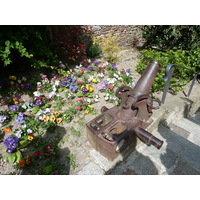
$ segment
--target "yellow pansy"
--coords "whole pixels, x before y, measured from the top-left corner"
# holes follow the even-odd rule
[[[53,113],[56,115],[59,115],[61,113],[57,111]]]
[[[9,76],[9,79],[14,80],[18,79],[15,77],[17,76]]]
[[[90,112],[87,110],[85,110],[84,113],[87,114]]]
[[[94,106],[90,105],[87,106],[90,108],[94,108]]]
[[[90,80],[94,83],[97,83],[97,80],[96,79],[92,79]]]
[[[49,120],[49,116],[44,115],[43,117],[43,121],[47,122]]]
[[[56,124],[57,122],[58,124],[62,122],[62,119],[61,118],[57,118],[56,120]]]
[[[93,92],[94,90],[94,88],[90,85],[86,85],[86,87],[89,92]]]
[[[52,115],[50,117],[50,121],[53,121],[54,122],[56,118],[54,117],[56,116]]]
[[[29,141],[31,141],[35,138],[34,137],[33,135],[29,135],[28,138]]]
[[[9,82],[11,83],[9,84],[14,85],[14,82],[12,81]]]

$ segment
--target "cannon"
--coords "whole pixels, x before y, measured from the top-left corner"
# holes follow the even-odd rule
[[[120,98],[121,102],[119,106],[115,106],[109,109],[105,105],[101,109],[101,114],[86,124],[88,138],[93,148],[100,152],[103,156],[110,160],[114,160],[117,156],[125,151],[127,147],[135,145],[137,138],[140,138],[141,140],[149,145],[153,145],[157,148],[160,149],[163,143],[163,142],[145,130],[153,121],[150,117],[151,117],[153,109],[157,109],[160,107],[161,103],[159,99],[154,99],[150,97],[150,90],[160,66],[158,62],[152,60],[147,67],[138,81],[134,88],[127,86],[122,86],[117,89],[115,93],[116,97]],[[154,105],[154,102],[157,102],[157,106]]]

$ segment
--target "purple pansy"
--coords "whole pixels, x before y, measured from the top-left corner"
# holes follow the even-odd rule
[[[15,137],[11,135],[10,137],[9,135],[9,137],[5,139],[4,144],[7,148],[6,151],[9,155],[10,154],[17,148],[19,140],[19,138],[15,138]]]
[[[83,94],[86,94],[88,91],[86,87],[84,87],[81,89]]]
[[[12,111],[19,111],[20,107],[19,105],[11,105],[7,107],[9,108],[8,109]]]

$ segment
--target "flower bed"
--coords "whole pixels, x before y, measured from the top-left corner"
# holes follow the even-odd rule
[[[99,114],[99,106],[104,106],[101,104],[109,103],[116,105],[120,102],[114,94],[118,86],[126,85],[134,87],[134,82],[133,75],[129,69],[118,70],[116,64],[102,63],[95,61],[83,65],[77,66],[73,70],[67,71],[59,69],[57,74],[51,78],[44,74],[40,74],[40,76],[31,80],[25,77],[10,76],[7,81],[0,82],[0,88],[10,99],[6,102],[8,107],[0,112],[0,127],[3,149],[3,159],[12,165],[16,171],[15,173],[22,173],[22,169],[25,174],[65,174],[69,173],[64,170],[63,163],[59,161],[61,155],[59,150],[65,147],[68,139],[65,134],[69,132],[72,137],[73,145],[67,147],[68,151],[65,159],[70,168],[77,168],[76,161],[73,147],[78,149],[78,142],[83,132],[83,128],[87,120],[88,114],[92,117]],[[25,99],[18,95],[22,92],[29,95],[29,99]],[[62,135],[56,134],[60,128]],[[77,123],[76,128],[72,123]]]

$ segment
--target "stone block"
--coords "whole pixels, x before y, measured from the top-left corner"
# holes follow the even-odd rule
[[[91,161],[92,162],[90,162],[81,169],[77,174],[78,175],[101,175],[105,174],[105,171],[97,164]]]

